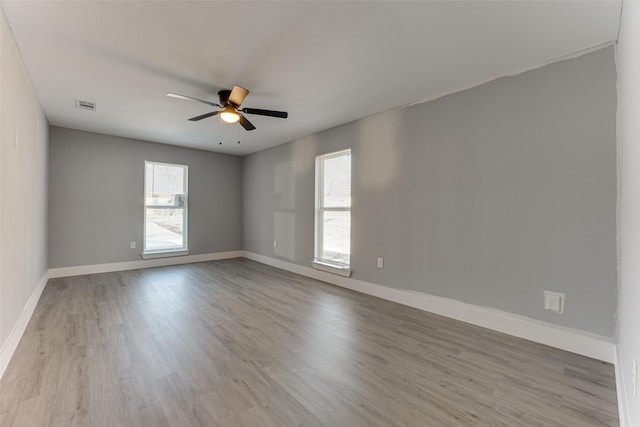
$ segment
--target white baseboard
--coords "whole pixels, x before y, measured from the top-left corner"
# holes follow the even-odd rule
[[[621,353],[619,347],[616,345],[616,354],[615,373],[617,397],[618,402],[619,416],[620,427],[631,427],[628,409],[628,401],[626,397],[626,392],[623,375],[622,374],[622,366]]]
[[[213,253],[162,258],[120,262],[90,265],[55,268],[49,269],[49,277],[54,278],[76,276],[80,275],[102,273],[146,268],[175,265],[226,259],[242,257],[244,252],[242,251],[228,251]]]
[[[0,349],[0,379],[1,379],[14,353],[33,314],[42,293],[49,279],[48,272],[46,272],[41,278],[33,291],[22,311],[17,321],[6,340]]]
[[[459,301],[414,291],[391,288],[355,279],[343,277],[285,261],[245,251],[243,257],[275,267],[356,291],[440,315],[550,346],[614,364],[616,363],[616,346],[612,339],[570,328],[563,327],[532,319],[527,317],[465,303]]]
[[[230,251],[225,252],[178,257],[49,269],[39,281],[7,339],[0,349],[0,377],[1,379],[16,349],[29,322],[49,278],[61,277],[145,268],[243,257],[275,267],[359,292],[465,322],[611,363],[616,366],[616,380],[621,427],[629,426],[623,379],[619,371],[621,366],[616,346],[610,339],[578,330],[561,327],[514,314],[477,306],[450,299],[408,290],[395,289],[367,282],[340,276],[281,260],[245,251]]]

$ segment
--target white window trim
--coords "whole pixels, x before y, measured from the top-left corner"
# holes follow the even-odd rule
[[[339,157],[351,152],[351,148],[334,152],[316,156],[315,171],[315,199],[314,222],[314,258],[311,262],[313,268],[347,277],[350,277],[352,272],[350,265],[334,262],[320,258],[317,256],[321,253],[322,245],[322,225],[320,224],[321,218],[320,211],[347,211],[351,212],[351,207],[342,207],[324,208],[322,199],[324,178],[323,173],[325,168],[320,166],[323,160]]]
[[[166,258],[169,257],[184,256],[189,254],[188,241],[188,203],[189,199],[188,190],[188,165],[151,161],[145,161],[144,169],[143,186],[143,251],[141,255],[142,259]],[[148,164],[160,165],[178,167],[182,167],[184,175],[184,193],[185,199],[183,216],[184,220],[183,234],[184,236],[184,246],[180,247],[166,249],[152,250],[147,250],[146,245],[146,210],[149,208],[153,209],[156,208],[171,208],[175,209],[175,207],[167,206],[162,206],[146,205],[146,182],[147,176],[146,172]]]
[[[319,270],[339,275],[345,277],[350,277],[352,273],[350,266],[345,266],[344,264],[330,263],[330,262],[318,259],[311,260],[312,268]]]
[[[189,250],[187,249],[185,250],[177,250],[159,251],[155,251],[143,252],[140,256],[144,259],[148,259],[165,258],[172,257],[185,256],[189,254]]]

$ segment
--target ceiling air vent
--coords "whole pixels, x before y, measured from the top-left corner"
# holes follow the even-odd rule
[[[96,111],[96,103],[84,100],[75,99],[76,104],[76,108],[83,109],[92,111]]]

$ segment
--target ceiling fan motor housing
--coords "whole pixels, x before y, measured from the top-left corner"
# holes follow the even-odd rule
[[[224,106],[226,104],[227,104],[231,91],[232,90],[223,89],[225,90],[220,90],[218,93],[220,104]]]

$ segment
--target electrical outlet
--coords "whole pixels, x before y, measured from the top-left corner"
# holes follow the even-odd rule
[[[377,260],[377,267],[379,268],[383,268],[384,266],[384,259],[380,257]]]
[[[544,291],[544,307],[546,310],[553,311],[559,313],[563,313],[564,309],[565,294],[561,293],[548,291]]]
[[[635,397],[637,394],[637,365],[635,357],[632,360],[632,383],[633,393]]]
[[[276,248],[277,246],[277,242],[275,239],[273,242],[273,247]]]
[[[130,249],[135,249],[136,247],[136,241],[131,241],[130,244]]]

